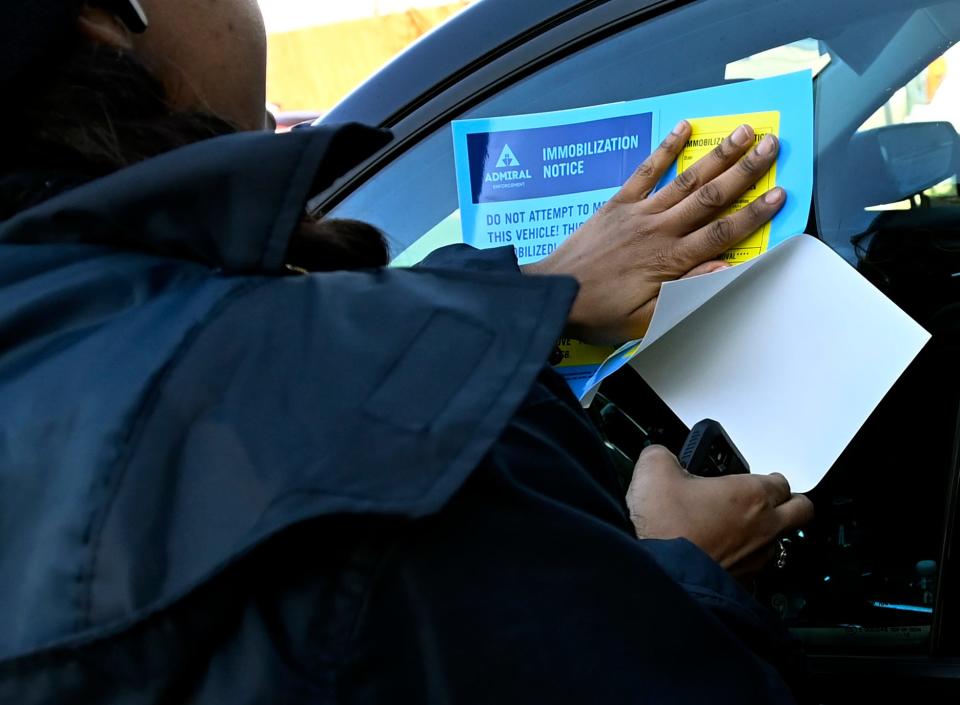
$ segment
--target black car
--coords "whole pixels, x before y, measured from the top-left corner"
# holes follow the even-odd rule
[[[325,117],[324,122],[359,121],[391,128],[395,137],[390,145],[312,203],[317,212],[368,220],[387,232],[397,264],[412,263],[437,246],[460,238],[450,120],[564,109],[690,90],[810,67],[815,76],[816,185],[807,231],[824,240],[931,332],[934,338],[893,389],[812,496],[819,512],[814,524],[791,537],[784,567],[772,568],[757,581],[756,597],[781,615],[807,646],[817,702],[959,702],[960,691],[960,556],[955,555],[960,407],[960,200],[956,184],[960,155],[960,48],[951,48],[960,36],[960,2],[935,0],[483,0],[401,55]],[[615,455],[631,457],[654,440],[677,450],[687,431],[631,370],[607,380],[590,411]],[[796,444],[817,442],[797,427]]]

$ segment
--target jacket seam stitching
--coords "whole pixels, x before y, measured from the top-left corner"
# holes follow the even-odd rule
[[[191,331],[174,353],[166,367],[155,378],[140,410],[139,416],[126,441],[127,448],[125,457],[117,463],[123,466],[106,479],[106,484],[112,484],[100,514],[94,512],[88,525],[88,541],[93,547],[86,573],[80,573],[82,622],[79,629],[89,629],[92,606],[92,586],[99,555],[99,546],[103,529],[110,514],[114,500],[122,487],[127,468],[132,460],[143,428],[146,424],[163,383],[173,373],[188,350],[207,327],[230,306],[243,297],[269,284],[272,278],[265,281],[252,282],[226,295],[223,300],[214,306],[208,316]],[[503,388],[508,389],[514,386],[516,378],[522,375],[530,349],[539,333],[539,325],[528,334],[517,364]],[[543,291],[541,312],[548,310],[554,300],[551,295],[560,287],[553,286]],[[299,488],[274,499],[264,511],[261,517],[280,501],[288,496],[312,491],[305,488]],[[442,475],[436,478],[429,489],[424,492],[421,499],[430,496],[442,479]],[[488,419],[490,410],[497,401],[491,400],[489,406],[484,408],[482,415],[485,423]],[[476,280],[489,281],[489,277],[482,274],[476,276]],[[462,450],[456,456],[453,462],[459,462],[463,456]],[[522,400],[517,403],[517,409],[523,404]],[[434,509],[423,513],[434,513]]]
[[[393,557],[407,541],[406,532],[404,535],[393,540],[388,540],[382,549],[379,556],[370,569],[369,576],[361,597],[357,601],[357,607],[350,621],[351,625],[347,633],[346,642],[332,666],[334,701],[338,703],[343,702],[341,695],[343,670],[356,651],[362,620],[369,608],[373,593],[378,580],[384,572],[385,566],[389,559]]]
[[[260,520],[277,505],[291,497],[316,494],[347,499],[358,499],[363,498],[348,493],[332,492],[328,490],[305,487],[300,487],[289,490],[274,498],[261,514]],[[539,333],[539,325],[529,332],[523,346],[522,352],[518,354],[518,361],[501,388],[506,391],[516,386],[515,380],[522,374],[524,366],[529,363],[530,351]],[[404,501],[422,501],[435,491],[438,483],[448,476],[444,473],[440,473],[431,481],[426,489],[415,497],[405,497]],[[474,429],[487,422],[492,409],[497,405],[500,397],[494,397],[478,416],[480,420]],[[544,313],[551,305],[553,291],[545,291],[537,320],[544,320]],[[517,404],[498,433],[502,434],[509,424],[510,420],[524,404],[525,396]],[[495,444],[498,435],[490,443],[484,453],[480,455],[471,473],[476,469]],[[450,460],[449,465],[460,463],[465,451],[462,446]],[[469,436],[467,445],[477,437],[476,429]],[[309,465],[311,473],[317,465]],[[536,384],[536,374],[530,385]],[[432,514],[438,510],[434,509],[425,513]]]
[[[143,431],[152,415],[164,384],[178,367],[180,363],[203,332],[230,306],[242,297],[263,286],[266,282],[250,282],[225,294],[193,328],[188,331],[167,362],[153,380],[140,406],[135,413],[135,420],[124,441],[124,450],[119,461],[107,472],[102,484],[107,486],[107,495],[99,510],[94,506],[84,532],[85,542],[90,547],[90,556],[78,577],[81,588],[79,629],[83,630],[91,627],[91,615],[93,604],[93,585],[99,558],[102,534],[112,510],[114,502],[123,486],[127,471],[136,453]]]
[[[293,213],[293,206],[291,202],[294,198],[299,204],[297,213],[301,218],[305,215],[309,195],[302,193],[301,189],[294,189],[293,185],[301,176],[308,163],[316,163],[320,161],[312,154],[318,141],[312,133],[308,144],[304,146],[294,167],[287,176],[284,193],[289,194],[282,201],[278,209],[278,213],[270,233],[270,237],[266,238],[261,248],[259,260],[262,266],[276,243],[277,239],[284,236],[277,232],[280,224],[289,215]],[[288,247],[296,229],[295,223],[293,229],[285,235]],[[315,171],[319,171],[320,165],[318,164]]]

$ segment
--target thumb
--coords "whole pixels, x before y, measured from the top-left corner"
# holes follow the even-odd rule
[[[626,496],[626,502],[633,515],[641,516],[645,513],[644,509],[653,498],[660,497],[671,488],[689,477],[675,456],[663,446],[653,445],[646,448],[639,456]],[[645,529],[641,532],[644,522],[637,523],[637,517],[634,517],[634,523],[639,533],[645,533]]]
[[[642,338],[646,333],[651,323],[659,297],[655,297],[640,306],[631,316],[631,327],[626,339],[635,339]],[[700,265],[682,276],[681,280],[728,269],[732,266],[722,261],[712,261]]]
[[[657,305],[658,297],[654,297],[639,307],[631,314],[630,321],[630,328],[624,336],[626,340],[639,339],[645,336],[650,326]]]
[[[681,279],[685,279],[707,274],[709,274],[731,268],[731,265],[723,261],[717,260],[713,260],[702,264],[696,267],[681,277]]]
[[[689,476],[685,469],[681,466],[677,457],[664,446],[652,445],[644,449],[637,462],[635,474],[644,473],[660,473],[671,476],[684,477]]]

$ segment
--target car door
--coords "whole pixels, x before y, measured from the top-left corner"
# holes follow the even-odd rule
[[[960,56],[952,46],[960,36],[960,3],[934,0],[782,0],[760,4],[743,0],[700,0],[693,2],[621,2],[581,3],[515,44],[509,43],[443,83],[443,89],[391,114],[395,143],[313,203],[320,213],[369,221],[386,232],[396,266],[413,264],[433,249],[460,239],[450,120],[463,117],[485,117],[570,108],[696,89],[805,68],[815,70],[817,179],[808,232],[823,239],[934,334],[933,341],[890,393],[812,496],[819,512],[814,524],[791,537],[784,567],[770,569],[753,587],[759,600],[780,614],[810,652],[817,702],[933,701],[960,693],[960,605],[952,595],[959,579],[954,555],[960,392],[960,206],[956,178],[960,155]],[[599,428],[633,453],[652,438],[676,447],[685,430],[631,372],[610,379],[602,390],[602,408],[591,409]],[[605,425],[625,418],[646,433],[631,439]],[[403,80],[403,60],[391,69],[392,80]],[[511,22],[510,4],[501,3],[504,27]],[[797,444],[817,442],[797,428]]]

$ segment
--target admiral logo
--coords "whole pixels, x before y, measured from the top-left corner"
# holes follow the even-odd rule
[[[496,171],[486,172],[484,179],[485,183],[497,184],[493,188],[503,188],[521,186],[523,181],[532,178],[530,171],[522,168],[520,162],[509,145],[505,144],[496,163]]]
[[[499,168],[520,167],[519,161],[516,157],[509,145],[505,145],[501,153],[496,166]]]

